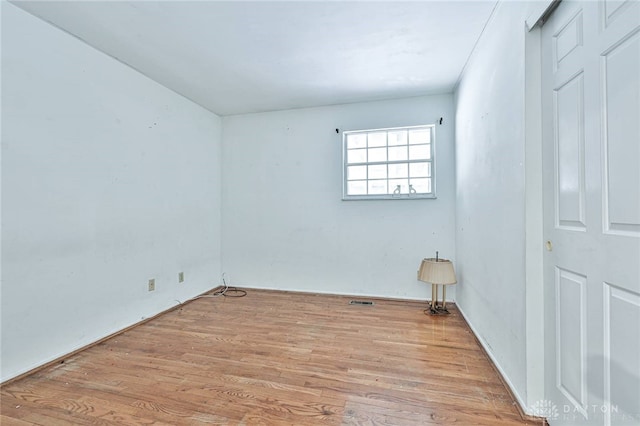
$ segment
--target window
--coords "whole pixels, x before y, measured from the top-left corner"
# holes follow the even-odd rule
[[[343,200],[374,199],[398,199],[435,198],[434,163],[434,125],[355,131],[344,131],[343,136],[344,173]]]

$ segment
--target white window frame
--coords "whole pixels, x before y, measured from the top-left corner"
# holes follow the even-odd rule
[[[346,201],[359,200],[399,200],[422,199],[436,199],[436,151],[435,147],[436,143],[435,124],[424,125],[368,129],[344,131],[342,136],[343,160],[343,193],[342,200]],[[348,187],[348,166],[388,165],[404,163],[421,163],[426,162],[430,163],[431,192],[427,193],[423,193],[381,194],[350,195],[347,193]],[[388,161],[388,154],[386,161],[369,162],[367,157],[367,161],[358,163],[348,163],[348,152],[347,139],[349,135],[356,134],[367,134],[372,133],[387,132],[387,139],[386,143],[387,155],[389,147],[388,132],[405,131],[417,130],[415,129],[428,129],[430,132],[430,155],[428,159]],[[367,187],[370,180],[368,174],[366,177]],[[387,174],[386,181],[392,179]],[[411,146],[407,141],[407,146]],[[410,183],[410,175],[408,178]]]

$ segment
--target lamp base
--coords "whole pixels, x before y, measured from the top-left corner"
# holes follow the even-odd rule
[[[429,308],[425,310],[424,309],[424,313],[430,315],[446,315],[451,313],[446,309],[446,286],[442,285],[443,289],[442,294],[442,302],[438,305],[438,285],[432,283],[432,300],[428,304]]]
[[[442,305],[438,305],[436,301],[436,303],[430,302],[432,303],[428,303],[429,308],[424,310],[424,313],[428,315],[446,315],[450,314],[450,313],[446,307]]]

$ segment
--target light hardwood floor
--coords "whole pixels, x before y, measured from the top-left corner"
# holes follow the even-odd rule
[[[166,424],[173,425],[219,424],[266,425],[286,424],[303,425],[327,424],[392,425],[505,425],[528,424],[518,413],[514,402],[458,311],[452,306],[452,314],[445,317],[424,316],[425,303],[402,301],[376,300],[374,306],[349,305],[350,297],[280,292],[249,289],[245,298],[220,297],[199,299],[68,358],[64,362],[2,387],[0,421],[2,425]]]

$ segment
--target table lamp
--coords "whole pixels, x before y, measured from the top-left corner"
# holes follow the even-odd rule
[[[436,251],[436,257],[423,259],[418,272],[418,280],[432,284],[432,297],[429,306],[428,313],[432,315],[450,314],[446,307],[446,285],[456,284],[456,278],[453,265],[449,259],[440,259]],[[437,301],[438,293],[438,285],[442,285],[443,289],[442,294],[442,301],[439,306]]]

